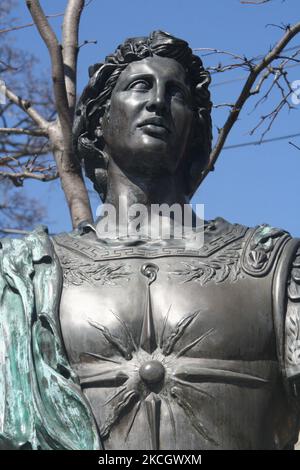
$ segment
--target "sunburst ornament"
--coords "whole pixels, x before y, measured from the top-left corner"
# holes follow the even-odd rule
[[[146,300],[142,326],[137,345],[129,328],[116,312],[110,311],[120,324],[122,332],[122,339],[113,335],[108,328],[94,320],[88,319],[89,323],[108,341],[118,354],[118,359],[113,359],[85,351],[84,356],[93,357],[96,362],[96,369],[93,374],[81,376],[80,380],[82,388],[112,388],[112,392],[104,404],[107,409],[106,418],[100,429],[100,433],[103,440],[107,439],[112,429],[123,416],[131,414],[125,437],[126,442],[132,429],[138,413],[144,413],[147,418],[151,439],[151,449],[156,450],[160,448],[161,405],[164,401],[169,414],[174,444],[176,449],[176,429],[174,415],[174,403],[181,407],[191,424],[200,436],[206,441],[217,446],[218,444],[198,418],[196,418],[191,405],[185,397],[184,389],[188,387],[207,399],[214,399],[213,395],[205,391],[200,384],[204,382],[223,382],[242,385],[246,383],[256,387],[264,386],[267,381],[262,378],[237,372],[214,368],[204,367],[200,359],[186,356],[185,354],[216,331],[212,328],[204,332],[191,342],[186,343],[179,351],[173,351],[180,338],[188,337],[188,331],[200,313],[200,309],[185,315],[167,335],[165,333],[171,308],[171,304],[166,313],[160,333],[154,319],[151,302],[151,284],[157,279],[158,267],[152,263],[147,263],[141,267],[141,273],[146,277]]]

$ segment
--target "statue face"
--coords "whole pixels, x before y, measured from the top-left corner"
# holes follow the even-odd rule
[[[174,174],[188,146],[193,122],[193,116],[191,92],[184,69],[178,62],[172,59],[154,56],[129,64],[121,74],[112,93],[110,107],[103,120],[103,135],[108,153],[121,169],[143,175],[154,173],[163,173]]]

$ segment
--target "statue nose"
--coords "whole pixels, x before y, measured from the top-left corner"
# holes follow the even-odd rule
[[[165,94],[163,89],[157,89],[153,94],[153,95],[149,100],[146,106],[147,110],[152,112],[155,111],[160,113],[164,111],[167,107],[167,102]]]

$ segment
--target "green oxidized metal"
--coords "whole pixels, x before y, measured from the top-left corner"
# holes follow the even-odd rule
[[[0,245],[0,405],[0,449],[100,449],[101,445],[98,435],[98,430],[88,404],[82,394],[76,375],[68,363],[61,338],[58,317],[58,309],[62,285],[62,277],[61,268],[53,248],[52,243],[44,227],[38,227],[34,232],[23,239],[2,239]]]

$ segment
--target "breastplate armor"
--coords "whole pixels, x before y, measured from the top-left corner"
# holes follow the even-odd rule
[[[181,247],[163,247],[146,249],[142,247],[107,248],[91,236],[62,235],[55,238],[55,248],[64,271],[64,285],[60,308],[60,319],[63,338],[69,360],[78,375],[82,389],[89,402],[98,425],[104,448],[110,449],[284,449],[295,437],[295,419],[284,388],[276,346],[276,336],[272,308],[272,288],[277,262],[288,238],[288,234],[265,227],[253,230],[218,219],[207,227],[204,246],[198,250],[186,250]]]

